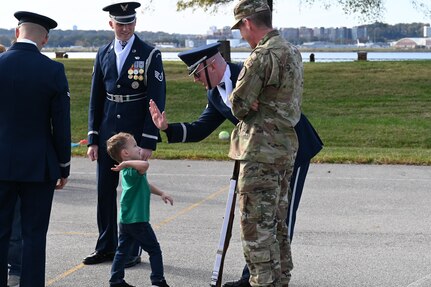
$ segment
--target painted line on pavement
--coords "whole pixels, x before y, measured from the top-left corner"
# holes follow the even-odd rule
[[[408,285],[407,287],[422,287],[431,286],[431,274],[428,274],[428,275]]]
[[[50,286],[55,283],[65,278],[75,272],[81,269],[85,266],[83,263],[80,263],[80,264],[70,269],[56,277],[52,279],[47,282],[46,286]]]

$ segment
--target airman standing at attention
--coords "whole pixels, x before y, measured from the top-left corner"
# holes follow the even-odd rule
[[[106,152],[106,142],[111,136],[120,132],[131,133],[142,150],[142,160],[148,160],[156,148],[159,132],[157,128],[153,123],[149,111],[149,99],[154,100],[163,110],[165,105],[165,78],[160,51],[145,43],[135,34],[136,22],[136,10],[141,4],[137,2],[123,2],[107,6],[102,9],[108,12],[110,17],[109,24],[115,35],[115,39],[110,43],[100,48],[95,59],[90,98],[88,122],[88,149],[87,154],[91,161],[97,160],[97,188],[98,192],[97,219],[99,234],[95,251],[83,260],[83,264],[95,264],[112,260],[118,243],[117,224],[117,187],[119,180],[119,174],[110,168],[116,163]],[[132,248],[130,260],[125,264],[127,268],[140,262],[140,252],[137,244]]]

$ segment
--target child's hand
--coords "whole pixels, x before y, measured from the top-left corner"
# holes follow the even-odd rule
[[[116,171],[122,171],[120,170],[124,169],[125,166],[124,166],[123,162],[117,165],[113,165],[115,166],[111,168],[111,170]]]
[[[173,204],[173,198],[169,195],[164,193],[161,195],[161,199],[167,204],[169,202],[172,206]]]

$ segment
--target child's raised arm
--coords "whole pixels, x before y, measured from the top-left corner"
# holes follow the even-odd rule
[[[173,198],[169,195],[163,192],[155,186],[150,183],[149,184],[151,193],[157,195],[161,196],[162,200],[166,203],[168,203],[169,202],[172,206],[173,204]]]
[[[128,161],[124,161],[117,165],[113,165],[115,166],[111,168],[111,170],[116,171],[120,171],[125,168],[130,167],[136,169],[140,174],[144,174],[148,169],[149,168],[149,164],[148,161],[138,160],[126,160]]]

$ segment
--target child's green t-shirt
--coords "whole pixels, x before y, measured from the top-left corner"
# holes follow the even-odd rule
[[[130,168],[121,169],[122,189],[122,193],[120,201],[120,208],[119,219],[120,223],[127,224],[141,222],[149,222],[150,218],[150,188],[146,177],[146,173],[142,176],[136,169]]]

